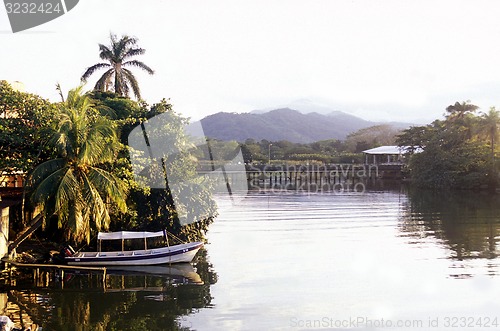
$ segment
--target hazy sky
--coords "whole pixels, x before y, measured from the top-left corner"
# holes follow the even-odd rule
[[[428,122],[441,116],[448,105],[457,101],[470,100],[486,112],[490,106],[500,107],[500,1],[379,1],[375,0],[357,1],[326,0],[244,1],[80,0],[79,4],[65,15],[41,26],[15,34],[11,33],[6,11],[0,7],[0,79],[23,81],[28,91],[57,101],[55,85],[58,81],[65,90],[77,86],[81,75],[87,67],[100,61],[97,43],[108,43],[109,33],[134,35],[148,52],[139,58],[157,72],[153,77],[135,70],[145,99],[150,103],[169,97],[178,112],[196,119],[218,111],[241,112],[274,107],[305,99],[317,104],[363,116],[368,119]],[[87,86],[90,90],[101,72],[97,72]]]

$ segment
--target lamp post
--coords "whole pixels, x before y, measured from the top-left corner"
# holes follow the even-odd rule
[[[268,151],[269,161],[268,163],[270,166],[271,162],[271,149],[272,143],[270,143],[268,147]]]

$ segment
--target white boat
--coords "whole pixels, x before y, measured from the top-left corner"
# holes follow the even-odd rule
[[[153,232],[145,232],[122,231],[118,232],[100,232],[98,235],[99,252],[81,252],[65,256],[65,260],[68,265],[91,266],[122,266],[145,265],[167,264],[172,263],[191,262],[198,251],[203,246],[203,242],[194,242],[149,249],[147,245],[147,239],[157,237],[166,237],[165,231]],[[102,243],[103,240],[121,240],[122,244],[122,251],[101,251]],[[127,239],[140,239],[144,240],[144,249],[138,250],[124,250],[124,241]]]

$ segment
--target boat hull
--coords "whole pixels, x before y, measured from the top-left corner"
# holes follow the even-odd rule
[[[70,257],[64,258],[68,265],[93,266],[123,266],[146,265],[150,265],[174,263],[191,262],[198,251],[204,244],[200,242],[189,243],[155,249],[147,250],[142,250],[119,252],[82,252]]]

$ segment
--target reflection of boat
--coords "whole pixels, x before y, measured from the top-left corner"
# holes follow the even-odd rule
[[[108,267],[109,274],[128,274],[145,275],[143,274],[162,276],[166,276],[174,278],[186,278],[190,283],[199,284],[204,284],[199,274],[195,271],[194,267],[189,263],[176,263],[178,264],[168,265],[140,266],[112,266]]]
[[[65,257],[65,261],[70,265],[93,266],[110,266],[145,265],[166,264],[171,263],[190,262],[194,257],[203,244],[202,242],[196,242],[174,245],[151,249],[147,248],[147,238],[166,237],[165,231],[153,232],[142,232],[120,231],[120,232],[98,233],[99,248],[99,252],[81,252]],[[121,240],[122,244],[122,251],[111,251],[101,252],[101,245],[103,240]],[[144,249],[124,251],[124,241],[128,239],[144,239]]]

